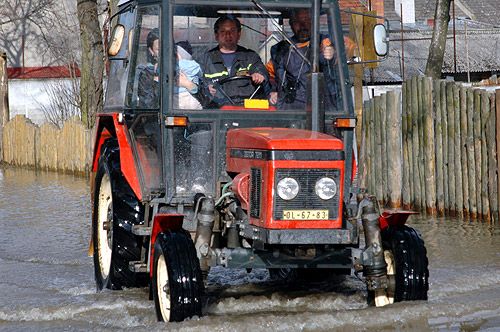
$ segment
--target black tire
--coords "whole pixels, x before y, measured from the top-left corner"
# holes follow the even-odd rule
[[[382,236],[384,251],[388,251],[389,257],[392,257],[388,262],[386,254],[386,261],[389,266],[392,259],[392,266],[394,270],[395,288],[387,290],[388,298],[392,297],[394,302],[422,300],[428,300],[428,279],[429,275],[427,254],[424,242],[415,229],[406,226],[400,227],[390,227],[382,232]],[[374,293],[369,290],[368,299],[368,303],[374,305]]]
[[[137,287],[147,285],[147,273],[136,273],[130,270],[128,262],[141,260],[141,251],[143,244],[143,239],[131,233],[131,226],[143,223],[143,208],[123,176],[120,169],[119,152],[118,145],[115,139],[109,139],[103,144],[95,181],[95,187],[93,225],[92,229],[94,249],[94,268],[96,285],[98,292],[104,288],[115,289],[120,289],[124,287]],[[107,230],[103,229],[103,222],[107,222]],[[108,240],[103,240],[105,235]]]
[[[168,232],[158,234],[155,242],[154,251],[154,255],[152,289],[158,321],[180,322],[187,318],[194,316],[201,316],[202,312],[202,298],[204,286],[199,262],[193,242],[188,232],[184,231]]]

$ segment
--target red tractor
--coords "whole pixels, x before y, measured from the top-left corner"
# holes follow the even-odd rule
[[[312,274],[325,277],[334,274],[362,273],[370,297],[378,306],[397,301],[428,299],[428,262],[423,241],[415,230],[404,225],[406,218],[400,215],[381,216],[375,199],[361,193],[353,183],[355,115],[353,111],[340,11],[337,0],[292,1],[122,0],[112,20],[113,28],[108,48],[109,68],[104,112],[97,116],[93,169],[92,194],[93,202],[91,251],[93,255],[97,290],[149,286],[159,321],[179,321],[201,314],[206,277],[213,266],[232,268],[267,268],[272,278],[288,279]],[[213,46],[213,24],[220,15],[235,15],[242,23],[241,44],[256,51],[265,64],[269,59],[271,46],[282,40],[290,42],[290,51],[298,51],[289,37],[288,22],[293,10],[306,9],[312,13],[310,53],[302,59],[307,66],[307,99],[303,106],[282,109],[263,99],[256,100],[253,93],[244,99],[217,106],[203,101],[204,96],[198,96],[202,108],[186,108],[178,102],[178,59],[174,45],[180,40],[190,41],[192,58],[197,59]],[[335,49],[335,58],[320,65],[320,35],[326,35]],[[387,47],[383,26],[374,29],[383,36],[375,41],[379,50]],[[151,53],[153,33],[157,35],[159,56]],[[151,79],[148,95],[143,91],[146,72]],[[229,79],[212,82],[221,90]],[[200,80],[200,92],[207,91]]]

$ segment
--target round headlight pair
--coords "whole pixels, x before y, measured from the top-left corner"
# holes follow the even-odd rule
[[[284,200],[290,200],[294,199],[297,195],[300,188],[298,182],[294,178],[286,177],[279,181],[277,185],[277,191],[280,198]],[[324,200],[328,200],[334,197],[337,191],[337,186],[334,180],[328,177],[325,177],[318,180],[315,185],[315,192],[320,198]]]

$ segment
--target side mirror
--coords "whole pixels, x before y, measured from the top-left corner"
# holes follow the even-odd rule
[[[119,52],[124,38],[125,32],[125,28],[123,25],[119,24],[114,27],[111,36],[111,41],[108,48],[108,56],[116,56]]]
[[[388,42],[387,31],[386,27],[382,24],[376,24],[374,27],[373,32],[374,44],[375,52],[378,56],[383,57],[387,56],[388,50]]]

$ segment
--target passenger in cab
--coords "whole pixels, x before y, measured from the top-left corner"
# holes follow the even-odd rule
[[[188,41],[181,41],[176,43],[175,52],[177,56],[177,73],[176,77],[177,81],[176,87],[174,87],[174,107],[178,107],[181,109],[202,109],[202,106],[195,96],[197,94],[202,74],[200,66],[197,62],[192,59],[192,47]]]
[[[293,33],[291,40],[294,44],[295,48],[290,45],[288,41],[284,40],[275,45],[271,49],[271,59],[266,66],[273,81],[273,92],[271,92],[269,100],[271,104],[276,104],[278,109],[304,109],[307,101],[307,75],[311,69],[310,65],[296,52],[300,52],[306,59],[311,59],[310,38],[311,40],[311,17],[309,9],[298,9],[292,11],[289,21],[290,26]],[[338,101],[336,76],[337,68],[335,67],[336,61],[336,52],[329,38],[324,35],[320,35],[320,70],[325,74],[326,88],[325,103],[331,107],[335,107]],[[345,39],[349,53],[354,47],[354,43],[348,39]]]
[[[241,35],[241,22],[235,17],[229,15],[218,18],[214,25],[215,40],[217,41],[218,45],[206,53],[201,61],[201,65],[208,94],[214,106],[219,107],[224,105],[241,104],[245,98],[253,97],[267,99],[270,89],[268,73],[258,54],[250,49],[238,45]]]
[[[155,28],[148,33],[146,41],[147,49],[147,64],[142,69],[139,74],[138,87],[139,107],[144,108],[159,108],[159,93],[160,89],[159,84],[159,52],[160,48],[159,37],[159,30]]]

